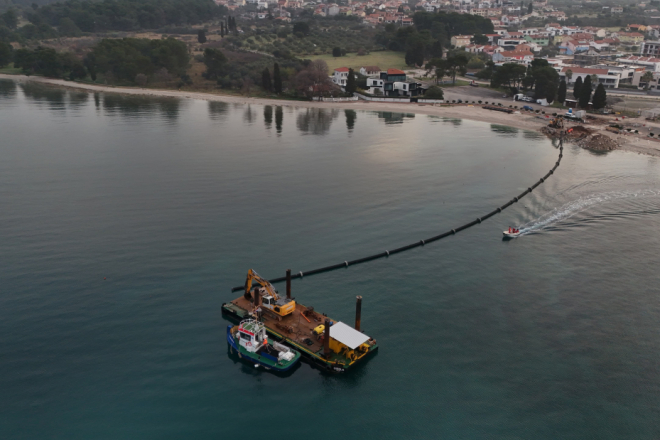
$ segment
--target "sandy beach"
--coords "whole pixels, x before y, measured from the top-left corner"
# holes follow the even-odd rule
[[[484,109],[479,106],[463,105],[440,106],[427,104],[355,101],[341,102],[291,101],[184,91],[95,85],[48,78],[19,75],[0,74],[0,79],[9,79],[19,82],[26,82],[30,81],[54,86],[78,89],[91,92],[118,93],[128,95],[182,98],[243,104],[287,106],[298,108],[323,108],[348,109],[423,114],[444,117],[465,119],[509,126],[526,130],[538,131],[549,123],[548,118],[529,113],[516,113],[512,114]],[[654,156],[660,156],[660,142],[633,135],[618,135],[605,131],[605,125],[583,124],[593,131],[611,137],[619,144],[619,149]],[[660,125],[638,120],[642,124],[646,124],[647,129],[660,133]],[[610,116],[607,120],[615,118]],[[549,114],[553,109],[548,109]]]

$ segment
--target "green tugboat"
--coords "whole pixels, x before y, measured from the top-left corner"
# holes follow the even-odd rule
[[[257,317],[271,339],[296,351],[310,363],[326,371],[333,372],[344,372],[364,362],[379,350],[375,339],[361,332],[361,297],[357,296],[355,322],[355,326],[350,326],[320,313],[310,306],[305,306],[291,297],[291,272],[287,271],[286,297],[281,297],[269,281],[260,277],[255,271],[250,270],[241,296],[232,301],[222,305],[222,312],[225,317],[235,322],[241,322],[246,319]]]
[[[235,350],[240,358],[244,359],[253,363],[255,367],[261,366],[267,370],[271,370],[277,372],[284,372],[289,370],[299,362],[301,356],[299,352],[276,342],[272,344],[268,342],[266,330],[265,326],[259,321],[252,319],[247,319],[242,321],[238,326],[227,325],[227,340],[231,350]]]

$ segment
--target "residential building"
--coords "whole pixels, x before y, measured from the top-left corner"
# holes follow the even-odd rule
[[[623,12],[623,7],[617,6],[611,7],[611,10],[610,10],[612,14],[622,14]]]
[[[365,76],[379,76],[381,71],[380,67],[376,66],[364,66],[360,68],[360,74],[361,74]]]
[[[660,58],[651,57],[629,56],[628,57],[616,59],[618,63],[626,65],[643,67],[647,70],[654,72],[660,72]]]
[[[348,77],[349,69],[350,68],[346,67],[335,68],[332,78],[333,83],[343,88],[344,87],[346,86],[347,79]]]
[[[595,65],[600,63],[600,53],[593,49],[591,49],[586,52],[575,54],[574,57],[573,63],[579,67],[583,67]]]
[[[471,35],[454,35],[456,36],[452,36],[450,41],[451,45],[457,48],[464,47],[468,45],[473,36]]]
[[[335,16],[339,14],[340,10],[339,6],[336,4],[332,4],[327,6],[327,16]]]
[[[581,77],[583,82],[587,76],[597,75],[598,79],[598,82],[608,88],[618,88],[619,84],[619,76],[615,74],[610,74],[609,69],[603,69],[585,68],[574,66],[563,66],[559,74],[561,79],[567,79],[567,84],[574,84],[577,79]],[[569,70],[573,73],[569,81],[566,77],[566,73]]]
[[[517,50],[513,51],[507,51],[497,52],[493,54],[492,58],[493,62],[500,64],[509,63],[514,63],[527,65],[533,61],[534,57],[533,53],[528,50]]]
[[[644,56],[655,56],[660,55],[660,41],[644,41],[641,46],[640,54]]]
[[[619,32],[618,37],[621,42],[628,43],[638,44],[642,42],[644,39],[644,35],[637,32]]]
[[[529,42],[544,47],[549,45],[550,43],[550,37],[537,34],[528,34],[526,35],[525,35],[524,39]]]
[[[408,81],[405,72],[397,69],[389,69],[386,71],[381,71],[379,78],[367,78],[367,86],[370,94],[381,94],[388,97],[414,97],[423,94],[424,90],[421,83],[412,81]],[[380,93],[376,92],[377,89]]]

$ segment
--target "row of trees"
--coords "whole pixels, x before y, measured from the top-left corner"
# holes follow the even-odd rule
[[[25,74],[36,74],[58,78],[66,77],[72,80],[79,79],[86,77],[88,73],[81,60],[71,53],[59,53],[51,48],[37,47],[35,50],[21,49],[14,51],[13,56],[14,67],[22,69]]]
[[[43,24],[51,26],[60,27],[63,23],[69,26],[73,24],[79,31],[88,32],[111,31],[130,31],[144,29],[157,29],[169,25],[178,26],[199,24],[226,15],[226,8],[218,6],[211,0],[105,0],[98,2],[90,2],[75,0],[69,0],[39,7],[32,11],[26,13],[26,18],[36,26]]]
[[[467,34],[483,35],[493,32],[493,23],[488,19],[471,14],[417,12],[413,17],[414,26],[397,28],[394,24],[385,25],[384,31],[375,36],[377,43],[391,50],[400,51],[405,51],[406,64],[411,65],[423,66],[425,61],[443,57],[443,48],[449,45],[450,40],[452,35]]]
[[[455,84],[456,76],[457,74],[464,75],[467,71],[467,66],[469,61],[467,55],[463,52],[457,51],[459,52],[449,53],[446,59],[436,58],[431,59],[425,66],[428,72],[435,72],[436,84],[445,76],[450,76]]]
[[[534,99],[546,99],[549,103],[558,100],[561,104],[566,100],[567,90],[566,80],[561,80],[556,70],[549,65],[546,59],[536,59],[528,66],[512,63],[506,63],[498,67],[491,62],[487,63],[487,67],[476,75],[482,78],[491,78],[491,87],[505,87],[515,90],[520,88],[524,91],[534,90]],[[606,104],[606,92],[603,84],[598,84],[592,100],[593,80],[591,76],[586,76],[584,83],[581,76],[576,79],[574,86],[573,94],[580,107],[586,108],[591,101],[594,109],[604,108]],[[566,78],[570,81],[572,73],[569,69],[566,73]],[[595,81],[598,82],[597,75]]]
[[[186,44],[172,38],[160,40],[136,39],[127,38],[123,39],[103,39],[83,60],[69,52],[60,53],[51,48],[39,47],[33,50],[29,49],[7,50],[8,44],[0,42],[0,68],[12,61],[15,67],[21,69],[26,75],[35,74],[58,78],[82,79],[88,76],[93,80],[97,80],[97,73],[101,73],[108,82],[119,81],[144,85],[153,78],[160,82],[172,80],[178,77],[185,82],[190,81],[186,74],[189,61]]]
[[[282,79],[279,64],[276,62],[273,67],[273,78],[271,82],[271,76],[268,67],[264,68],[262,75],[262,86],[264,90],[269,92],[273,92],[277,94],[281,94],[283,90],[282,85]]]
[[[157,40],[126,38],[122,39],[105,39],[100,42],[85,59],[85,64],[94,80],[96,72],[111,73],[116,79],[133,83],[139,73],[151,78],[156,72],[162,72],[164,68],[168,74],[188,80],[186,73],[189,63],[189,57],[186,44],[173,38]]]
[[[591,76],[586,76],[583,82],[582,77],[578,77],[574,84],[573,95],[578,102],[579,107],[586,108],[591,101],[593,109],[601,109],[605,107],[607,102],[607,98],[606,91],[603,84],[598,83],[592,97],[593,82]]]

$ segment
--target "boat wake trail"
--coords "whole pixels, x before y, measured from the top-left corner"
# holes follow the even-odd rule
[[[545,214],[518,227],[522,235],[532,233],[544,229],[557,223],[562,222],[592,207],[602,205],[615,200],[651,198],[660,196],[660,190],[639,190],[637,191],[619,191],[588,195],[567,203]]]

